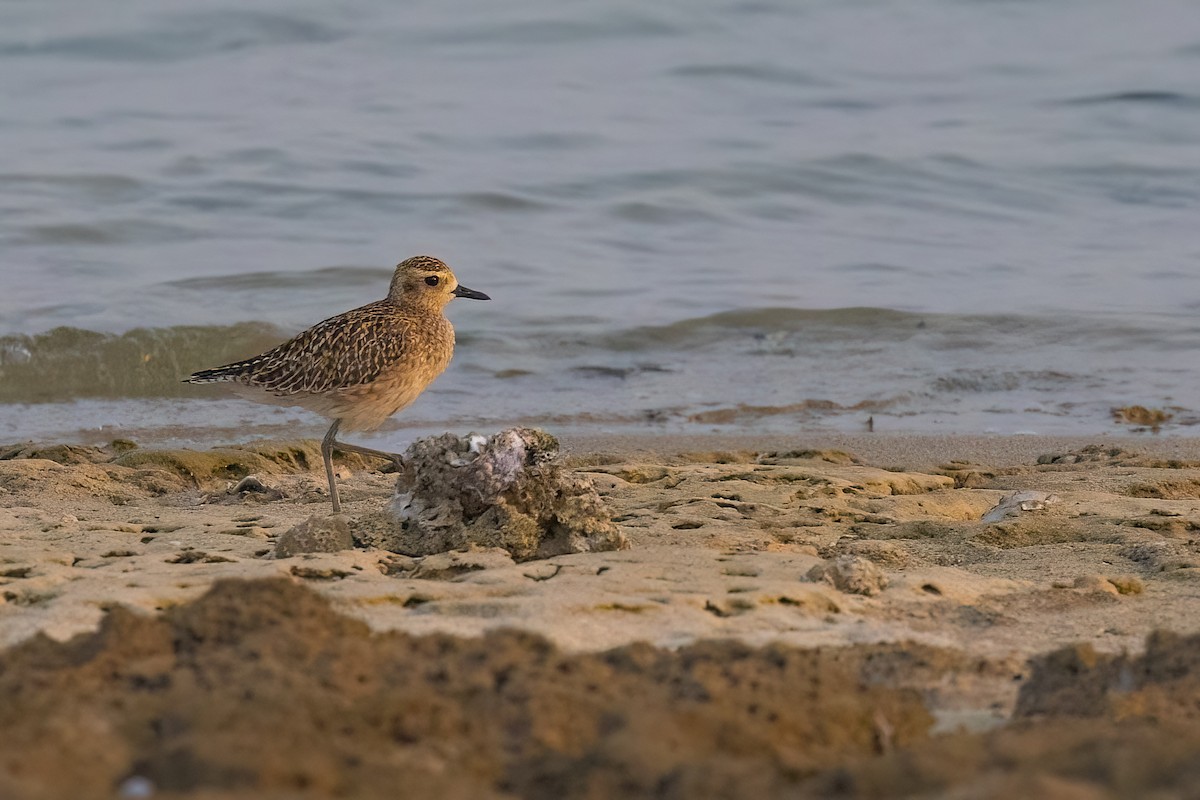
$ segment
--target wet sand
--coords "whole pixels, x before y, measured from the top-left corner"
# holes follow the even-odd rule
[[[1090,797],[1183,796],[1200,776],[1200,711],[1194,705],[1200,639],[1200,440],[1143,438],[943,437],[820,437],[787,441],[723,437],[565,441],[566,466],[595,483],[631,548],[518,562],[498,548],[414,558],[369,548],[276,557],[280,534],[329,510],[315,441],[261,442],[200,452],[28,445],[0,450],[0,693],[8,740],[0,780],[2,797],[112,796],[156,786],[157,796],[884,797],[907,795]],[[351,458],[341,463],[349,529],[390,499],[396,478]]]

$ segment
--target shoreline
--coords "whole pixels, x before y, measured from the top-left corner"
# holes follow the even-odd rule
[[[564,453],[578,455],[602,452],[649,458],[708,451],[776,451],[792,449],[844,450],[871,464],[908,465],[914,468],[927,469],[958,460],[1005,467],[1034,462],[1041,455],[1070,452],[1092,445],[1133,450],[1167,459],[1200,460],[1200,436],[1184,436],[1119,432],[1093,435],[1063,435],[984,433],[979,434],[873,433],[841,433],[828,431],[787,435],[710,433],[690,434],[567,434],[559,437]]]
[[[122,602],[152,612],[198,596],[216,578],[302,575],[375,628],[474,635],[508,623],[545,635],[569,649],[598,649],[643,640],[672,646],[704,638],[734,636],[749,642],[923,641],[948,645],[971,625],[939,626],[916,621],[939,603],[960,612],[992,604],[984,617],[1008,618],[1008,606],[1079,583],[1110,592],[1105,576],[1170,587],[1169,619],[1180,631],[1200,630],[1200,590],[1185,592],[1200,570],[1200,439],[1120,437],[825,435],[784,436],[568,436],[561,440],[563,464],[598,487],[633,549],[615,553],[585,553],[517,564],[505,553],[430,556],[450,577],[400,580],[386,573],[407,556],[367,548],[275,559],[273,547],[280,534],[308,519],[329,516],[315,440],[263,440],[205,450],[100,448],[63,445],[8,450],[0,465],[0,580],[6,601],[0,608],[0,645],[12,644],[40,630],[60,638],[94,627],[103,609]],[[1124,609],[1147,601],[1124,597],[1115,608],[1083,611],[1061,633],[1109,650],[1136,647],[1151,628]],[[340,465],[350,528],[392,496],[394,476],[371,470],[375,462],[351,456]],[[844,593],[806,575],[841,556],[878,568],[885,589],[868,596]],[[1018,644],[1036,628],[1034,613],[1000,628],[991,643],[1027,658],[1050,644],[1044,632]],[[988,523],[980,518],[1017,491],[1051,498],[1035,511]],[[261,480],[264,492],[233,491],[246,474]],[[831,625],[813,610],[829,604],[843,617]],[[587,608],[637,608],[623,615],[587,612]],[[560,579],[539,581],[538,569],[558,569]],[[555,613],[558,607],[582,609],[573,621]]]
[[[241,636],[257,636],[250,652],[390,647],[398,636],[429,662],[485,647],[481,663],[535,664],[547,654],[596,670],[596,665],[641,659],[687,664],[706,653],[720,671],[749,659],[833,659],[809,679],[827,687],[827,725],[885,725],[840,755],[849,769],[865,753],[884,753],[894,746],[938,749],[1010,735],[1009,723],[1032,707],[1070,708],[1092,714],[1109,670],[1118,675],[1123,654],[1192,662],[1200,675],[1200,438],[800,435],[795,436],[563,437],[561,462],[573,477],[590,481],[631,547],[524,561],[494,547],[416,557],[366,547],[281,556],[277,542],[305,521],[331,519],[315,440],[259,441],[207,450],[50,445],[0,457],[0,685],[30,654],[117,649],[122,671],[140,667],[138,644],[126,655],[118,643],[139,635],[158,642],[163,626],[197,625],[214,603],[225,609],[196,646],[243,676],[231,679],[229,690],[250,692],[259,680],[248,655],[224,650]],[[395,475],[376,472],[358,456],[339,460],[345,519],[351,533],[395,492]],[[902,718],[871,723],[870,708],[856,706],[865,684],[904,699]],[[273,725],[274,699],[250,703],[264,731]],[[630,676],[627,692],[652,691],[659,673]],[[828,684],[847,662],[869,683]],[[1089,737],[1120,736],[1121,718],[1088,728]],[[1075,734],[1022,727],[1020,735],[1067,741]],[[1099,686],[1081,707],[1071,693],[1079,679]],[[668,704],[647,731],[672,723],[676,710]],[[905,735],[880,751],[889,731],[905,726]],[[267,668],[290,675],[292,655]],[[350,688],[327,697],[333,708],[348,700]],[[791,787],[788,768],[767,772]],[[49,668],[35,658],[27,681]],[[188,714],[203,728],[203,702]],[[754,701],[770,708],[783,694]],[[124,721],[127,705],[106,712]],[[213,758],[237,761],[237,748]],[[1018,771],[1047,768],[1023,761]]]

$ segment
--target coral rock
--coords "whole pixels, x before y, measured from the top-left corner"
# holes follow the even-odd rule
[[[286,558],[302,553],[335,552],[352,548],[354,543],[345,517],[339,516],[313,516],[291,528],[279,537],[275,549],[275,557]]]
[[[556,438],[536,429],[512,428],[488,437],[477,435],[462,437],[449,434],[417,440],[405,452],[405,468],[398,481],[397,493],[380,516],[357,520],[356,533],[361,543],[408,555],[426,555],[477,546],[502,548],[519,561],[570,553],[626,549],[628,541],[611,519],[611,514],[588,479],[568,474],[555,462],[559,447]]]
[[[881,569],[872,562],[863,557],[852,555],[842,555],[831,561],[814,566],[807,574],[808,579],[815,582],[825,582],[846,593],[873,596],[882,591],[888,584],[888,579]]]

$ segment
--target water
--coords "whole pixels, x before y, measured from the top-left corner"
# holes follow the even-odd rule
[[[0,441],[113,438],[195,442],[280,432],[318,433],[322,420],[299,411],[261,407],[176,383],[181,374],[250,354],[324,317],[383,296],[392,264],[413,253],[435,253],[494,301],[451,305],[461,344],[449,373],[377,438],[398,442],[418,431],[527,422],[587,431],[862,430],[981,432],[1095,433],[1118,430],[1110,410],[1135,403],[1172,412],[1166,431],[1190,432],[1200,394],[1200,253],[1196,232],[1200,194],[1200,7],[1187,0],[966,0],[637,3],[470,3],[130,1],[103,9],[82,0],[0,3]]]

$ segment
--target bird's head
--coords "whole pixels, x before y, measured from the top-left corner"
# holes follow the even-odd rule
[[[448,266],[439,259],[429,256],[414,256],[403,261],[396,267],[389,291],[389,299],[398,303],[414,303],[429,304],[440,308],[456,297],[483,300],[491,299],[486,294],[461,286]]]

